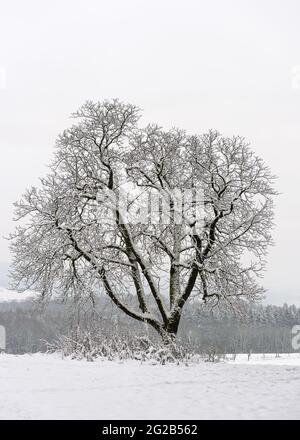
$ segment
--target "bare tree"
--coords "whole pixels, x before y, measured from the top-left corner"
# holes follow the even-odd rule
[[[14,255],[13,276],[17,287],[39,290],[45,302],[54,294],[79,300],[92,299],[102,292],[110,297],[114,304],[126,314],[153,327],[165,340],[176,335],[184,306],[190,298],[211,302],[213,306],[221,301],[235,308],[240,298],[259,299],[264,291],[256,281],[264,267],[266,251],[271,242],[270,230],[273,217],[273,177],[261,159],[255,156],[242,137],[223,138],[219,133],[211,131],[201,136],[189,136],[183,131],[175,129],[166,132],[154,124],[138,129],[139,109],[116,100],[100,103],[87,102],[73,116],[77,123],[59,136],[54,159],[48,176],[42,179],[40,188],[31,188],[16,205],[16,219],[22,223],[11,237],[11,247]],[[191,210],[185,209],[181,221],[176,220],[179,207],[176,192],[190,190],[194,192],[203,187],[204,218],[202,227],[196,227],[198,220],[194,206],[200,201],[192,197]],[[138,208],[144,212],[144,222],[129,222],[124,220],[124,212],[112,200],[111,194],[118,196],[124,185],[131,189],[126,208],[127,212],[138,214]],[[155,192],[161,198],[156,214],[161,221],[162,205],[169,207],[167,221],[151,222],[151,206],[142,207],[136,188],[151,198]]]

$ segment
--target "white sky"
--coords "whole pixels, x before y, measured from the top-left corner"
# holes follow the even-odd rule
[[[45,173],[57,134],[71,123],[67,117],[87,99],[99,100],[115,97],[141,106],[144,110],[144,121],[157,122],[167,128],[175,125],[193,132],[202,132],[214,127],[224,134],[242,134],[250,141],[258,154],[263,157],[278,177],[277,188],[282,194],[277,198],[275,240],[277,245],[271,249],[264,285],[270,289],[268,303],[295,302],[300,305],[300,290],[298,278],[298,253],[300,242],[297,226],[300,212],[299,191],[300,93],[300,2],[296,0],[279,1],[269,0],[209,0],[168,0],[52,1],[46,0],[8,1],[0,0],[0,138],[1,151],[0,174],[1,190],[0,241],[0,262],[9,261],[8,242],[1,238],[13,230],[12,204],[28,186],[37,183],[37,178]]]

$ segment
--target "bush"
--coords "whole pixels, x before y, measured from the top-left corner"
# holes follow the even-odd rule
[[[172,342],[165,344],[159,341],[152,340],[147,336],[138,337],[129,333],[121,335],[116,334],[112,335],[104,332],[77,327],[66,335],[62,336],[54,343],[48,345],[48,352],[60,352],[64,356],[68,356],[74,359],[85,359],[90,362],[98,358],[123,361],[126,360],[137,360],[141,362],[149,362],[163,365],[167,363],[184,363],[195,362],[202,359],[201,355],[197,354],[186,345],[176,342]]]

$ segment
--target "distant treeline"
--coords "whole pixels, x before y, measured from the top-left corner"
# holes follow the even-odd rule
[[[291,330],[293,326],[300,323],[300,309],[293,305],[274,306],[252,305],[243,302],[238,312],[217,308],[210,310],[203,306],[192,304],[185,310],[178,336],[180,341],[198,352],[214,351],[220,353],[258,352],[263,353],[293,352]],[[0,325],[5,326],[7,335],[7,352],[18,354],[29,352],[45,351],[47,346],[63,335],[69,334],[70,330],[75,328],[90,329],[106,335],[111,334],[122,335],[127,338],[134,338],[138,335],[146,335],[153,338],[157,337],[149,328],[126,317],[103,299],[93,310],[89,305],[73,307],[67,304],[51,303],[42,314],[30,302],[16,303],[0,303]]]
[[[214,349],[218,352],[223,353],[247,353],[251,352],[262,353],[274,353],[293,352],[291,331],[293,326],[300,323],[300,309],[293,305],[288,306],[287,304],[280,306],[269,305],[265,306],[261,305],[242,303],[239,308],[239,312],[235,313],[231,310],[217,309],[213,311],[208,310],[203,307],[192,312],[188,311],[186,318],[183,320],[181,330],[183,338],[190,340],[192,346],[197,346],[201,351],[201,347]]]

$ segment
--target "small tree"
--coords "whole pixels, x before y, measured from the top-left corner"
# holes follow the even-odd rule
[[[114,100],[101,103],[86,102],[73,116],[77,123],[59,136],[49,175],[41,180],[41,188],[30,188],[16,205],[16,219],[22,223],[12,236],[13,274],[16,287],[39,290],[44,301],[55,295],[82,300],[89,297],[92,301],[100,291],[107,295],[119,309],[132,318],[149,324],[165,339],[176,335],[184,306],[189,299],[197,297],[214,305],[220,301],[234,307],[242,297],[251,300],[260,298],[264,290],[257,284],[257,277],[262,271],[267,248],[271,241],[270,231],[273,217],[273,176],[260,158],[256,157],[241,137],[226,138],[213,131],[200,136],[189,136],[183,131],[175,129],[166,132],[154,124],[138,129],[139,109]],[[139,188],[151,199],[154,193],[161,197],[155,214],[161,219],[163,205],[168,207],[167,221],[152,222],[150,216],[151,206],[141,206]],[[196,213],[201,201],[193,196],[189,211],[186,204],[180,205],[176,194],[189,190],[195,193],[199,188],[203,188],[204,217],[202,227]],[[121,188],[131,189],[125,211],[113,202],[112,194],[119,198]],[[139,215],[143,212],[144,221],[124,221],[124,212]],[[182,221],[176,221],[179,207],[185,206]]]

